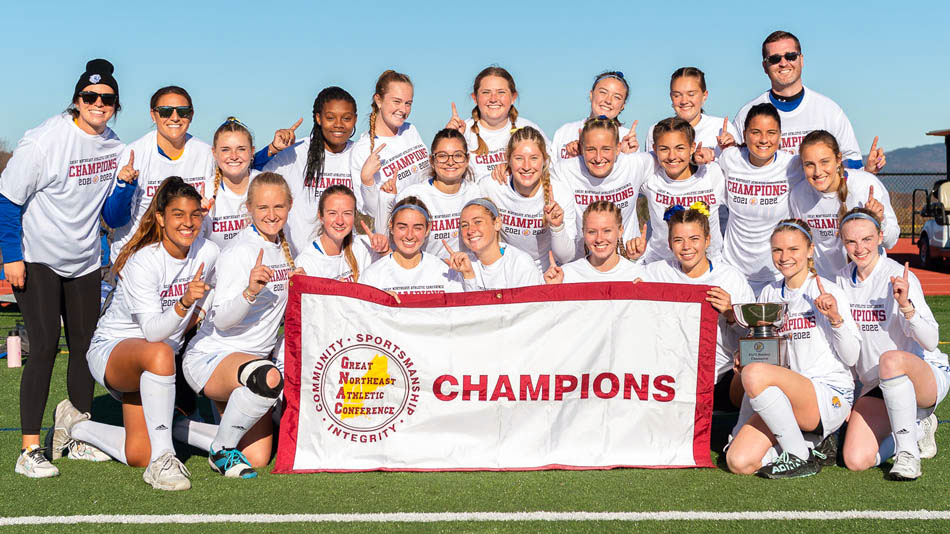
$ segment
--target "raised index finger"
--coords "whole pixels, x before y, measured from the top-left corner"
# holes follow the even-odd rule
[[[909,262],[905,262],[903,277],[904,280],[907,281],[909,276]]]
[[[869,154],[873,155],[876,149],[878,143],[879,137],[877,136],[876,135],[873,141]]]
[[[299,118],[289,129],[292,131],[294,131],[302,124],[303,118]]]
[[[453,101],[451,104],[452,112],[452,114],[453,118],[457,118],[458,116],[456,105]]]
[[[386,143],[383,143],[379,145],[373,152],[374,155],[378,155],[382,149],[386,146]]]
[[[817,286],[819,290],[820,294],[825,294],[826,292],[821,281],[821,277],[816,277]]]
[[[130,156],[126,166],[133,169],[134,171],[134,150],[130,150]]]
[[[360,223],[366,235],[371,236],[373,235],[373,232],[369,229],[364,220],[360,220]]]
[[[869,202],[874,199],[874,188],[872,184],[869,188],[869,192],[868,201]]]
[[[454,252],[445,239],[443,239],[442,242],[443,245],[446,250],[450,255],[453,254],[454,254]]]
[[[263,248],[261,248],[258,255],[255,265],[255,267],[260,266],[262,265],[263,255],[264,257],[264,252]]]
[[[549,250],[549,253],[550,265],[556,267],[557,265],[555,258],[552,251]]]
[[[205,266],[204,262],[202,262],[199,267],[194,277],[193,281],[200,281],[203,273],[204,266]]]
[[[725,135],[728,131],[728,116],[726,116],[723,123],[722,130],[720,135]]]
[[[635,134],[637,128],[638,122],[638,120],[634,120],[631,129],[631,131]]]

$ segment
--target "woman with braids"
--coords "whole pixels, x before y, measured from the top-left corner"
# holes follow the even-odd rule
[[[895,246],[900,234],[899,223],[890,203],[888,191],[875,175],[860,169],[846,169],[842,162],[842,155],[837,141],[832,134],[824,130],[816,130],[806,135],[799,147],[799,154],[806,179],[792,189],[789,199],[789,206],[792,216],[806,220],[816,233],[815,238],[816,254],[815,261],[816,269],[821,276],[832,277],[848,263],[839,234],[838,222],[840,217],[850,209],[856,207],[868,208],[882,222],[885,249]]]
[[[502,223],[497,207],[487,198],[477,198],[470,201],[462,208],[459,220],[459,225],[462,242],[475,258],[474,263],[467,252],[455,251],[444,239],[442,243],[449,256],[448,261],[449,266],[461,275],[464,291],[475,291],[495,289],[503,289],[544,284],[542,274],[529,255],[515,247],[500,243]]]
[[[553,140],[553,157],[555,161],[576,157],[579,153],[579,134],[586,120],[600,117],[612,120],[617,122],[620,137],[622,138],[621,151],[626,153],[638,151],[639,147],[636,138],[635,127],[632,134],[630,129],[622,125],[617,117],[624,110],[629,94],[629,85],[622,72],[618,71],[605,71],[596,77],[589,93],[590,107],[590,113],[586,119],[566,123],[555,132]]]
[[[642,267],[627,259],[627,252],[622,241],[623,231],[622,211],[613,203],[606,200],[600,200],[589,204],[582,215],[582,236],[586,252],[585,256],[561,267],[557,265],[553,256],[553,252],[549,252],[550,267],[544,274],[544,281],[548,284],[617,281],[635,281],[642,273]]]
[[[417,129],[408,121],[413,101],[413,85],[408,75],[388,70],[382,73],[376,83],[369,119],[369,130],[363,133],[352,149],[350,159],[350,170],[354,186],[359,186],[358,197],[363,199],[362,212],[375,219],[376,232],[386,233],[388,216],[392,209],[396,194],[410,185],[427,180],[429,175],[429,153]]]
[[[542,133],[546,147],[552,145],[538,125],[520,116],[513,103],[519,96],[512,76],[505,68],[494,66],[490,66],[482,70],[475,78],[471,97],[475,104],[471,113],[471,118],[463,120],[458,114],[454,102],[452,106],[452,116],[446,126],[456,130],[465,135],[469,150],[475,155],[470,163],[477,181],[491,175],[494,167],[506,164],[507,159],[505,150],[510,136],[516,129],[529,126]]]
[[[180,420],[176,425],[188,424],[188,443],[209,452],[208,460],[212,470],[228,478],[254,478],[257,474],[254,468],[266,465],[270,460],[272,444],[272,419],[266,416],[281,395],[283,380],[277,366],[268,359],[277,342],[287,300],[289,277],[297,273],[283,230],[292,202],[290,187],[279,174],[265,172],[255,177],[248,190],[247,207],[251,222],[221,254],[218,262],[214,304],[207,318],[188,347],[183,363],[184,376],[193,389],[216,402],[222,415],[218,426]]]
[[[865,470],[881,464],[894,454],[894,463],[887,476],[895,480],[912,480],[921,476],[921,458],[933,458],[938,451],[934,436],[937,429],[936,406],[945,398],[950,387],[950,370],[947,355],[940,351],[938,324],[924,297],[919,279],[905,266],[881,255],[880,248],[885,236],[878,213],[866,208],[851,208],[842,218],[839,227],[843,243],[851,262],[838,271],[836,280],[852,302],[850,312],[861,328],[860,356],[853,370],[863,386],[851,415],[842,453],[845,465],[851,470]]]
[[[87,366],[87,349],[94,331],[99,308],[100,266],[99,220],[124,145],[107,124],[120,109],[118,84],[113,75],[113,64],[101,58],[89,61],[74,88],[69,108],[23,134],[0,178],[0,240],[5,278],[10,283],[30,336],[31,352],[20,379],[19,404],[22,444],[14,472],[34,479],[59,475],[59,470],[49,462],[40,443],[40,431],[59,345],[61,323],[65,326],[69,356],[66,385],[70,400],[83,411],[91,410],[95,386]],[[89,447],[60,439],[49,453],[56,460],[68,444],[68,458],[94,460],[108,459],[104,454]]]
[[[323,192],[332,185],[342,185],[356,191],[351,174],[350,159],[354,144],[350,139],[355,131],[357,118],[357,105],[355,99],[341,87],[331,86],[320,91],[313,102],[313,127],[309,137],[280,152],[263,169],[282,175],[290,186],[294,201],[294,205],[289,214],[285,230],[294,253],[299,254],[310,247],[316,227],[318,202]],[[362,210],[362,198],[357,194],[357,211]]]
[[[197,312],[209,288],[203,280],[213,274],[219,249],[215,244],[200,237],[203,215],[201,195],[178,176],[166,178],[158,187],[135,233],[118,256],[113,268],[118,280],[114,298],[99,320],[88,354],[89,368],[95,380],[121,401],[124,426],[116,426],[90,421],[88,413],[82,413],[66,399],[57,406],[54,423],[54,443],[71,440],[90,443],[118,461],[135,467],[147,467],[142,478],[156,489],[181,490],[190,488],[189,472],[175,456],[171,433],[175,396],[175,355],[184,333],[197,319]]]
[[[757,302],[787,303],[787,309],[780,333],[786,340],[788,368],[766,363],[752,363],[740,368],[737,354],[736,371],[740,377],[745,393],[739,419],[726,455],[729,470],[739,474],[752,474],[771,479],[797,478],[817,474],[823,465],[835,465],[837,450],[835,434],[847,418],[852,405],[854,385],[849,367],[857,362],[860,350],[860,335],[850,312],[850,302],[844,291],[832,282],[818,277],[813,268],[814,245],[810,226],[800,219],[784,219],[773,229],[770,241],[772,261],[783,277],[762,290]],[[811,444],[803,433],[812,434]]]
[[[665,213],[672,206],[689,206],[696,202],[702,202],[709,213],[710,243],[705,254],[714,259],[721,257],[722,243],[719,210],[725,201],[725,179],[721,169],[714,161],[700,166],[691,161],[696,148],[693,126],[677,116],[662,120],[654,125],[655,141],[651,147],[658,164],[641,187],[641,192],[646,198],[652,224],[652,232],[642,263],[649,263],[660,260],[667,260],[673,257],[669,244]]]
[[[462,207],[469,201],[480,196],[478,188],[472,181],[469,163],[469,155],[464,137],[457,130],[446,128],[437,133],[432,143],[430,155],[430,177],[427,181],[414,184],[400,190],[395,198],[397,202],[409,196],[414,196],[423,202],[427,207],[430,219],[430,233],[424,248],[426,252],[439,257],[448,258],[448,254],[441,241],[446,241],[454,250],[459,250],[460,242],[458,223]]]
[[[552,162],[542,132],[529,126],[516,130],[510,137],[506,151],[508,155],[508,172],[501,182],[491,179],[483,179],[478,184],[482,194],[491,200],[497,208],[500,216],[504,241],[528,254],[543,272],[550,267],[550,253],[553,252],[556,260],[564,264],[575,259],[576,226],[573,193],[564,183],[551,179]]]
[[[247,127],[234,117],[229,117],[214,133],[212,149],[216,165],[211,196],[211,201],[204,228],[206,238],[217,244],[222,249],[229,245],[247,224],[247,192],[250,181],[259,172],[250,168],[253,152],[253,138]]]

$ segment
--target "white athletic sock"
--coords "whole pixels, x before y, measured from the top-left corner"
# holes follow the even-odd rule
[[[895,443],[896,452],[909,452],[917,458],[920,454],[917,442],[916,416],[917,412],[916,394],[913,384],[906,375],[901,375],[896,377],[880,381],[880,387],[887,411]]]
[[[750,399],[750,404],[754,410],[763,420],[773,434],[783,450],[804,460],[809,459],[809,450],[796,420],[790,401],[783,391],[776,386],[770,386],[755,397]]]
[[[275,403],[277,399],[263,397],[252,392],[245,385],[234,390],[230,396],[220,422],[217,433],[211,444],[211,450],[218,451],[224,448],[236,448],[240,440],[249,429],[262,418]]]
[[[74,439],[88,443],[98,448],[116,460],[124,464],[128,464],[125,453],[126,432],[123,426],[110,425],[89,420],[76,422],[71,428],[70,435]]]
[[[777,449],[773,446],[768,449],[763,457],[761,461],[761,466],[763,467],[772,463],[779,457],[779,453]]]
[[[154,461],[166,452],[175,452],[173,444],[171,431],[175,397],[175,375],[157,375],[145,370],[140,377],[140,393],[145,420],[150,441],[151,453],[150,461]]]
[[[875,466],[878,466],[893,456],[895,452],[895,442],[893,433],[891,433],[882,440],[875,458]]]
[[[731,437],[735,438],[738,434],[741,428],[745,425],[755,412],[752,408],[748,395],[744,393],[740,406],[739,415],[736,424],[732,430]]]
[[[175,439],[193,446],[204,452],[209,451],[213,439],[216,434],[218,429],[217,425],[196,421],[182,417],[175,421],[172,428],[172,434]]]

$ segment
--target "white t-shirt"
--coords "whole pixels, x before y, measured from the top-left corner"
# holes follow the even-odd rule
[[[203,224],[203,235],[224,250],[234,239],[250,222],[247,207],[247,188],[243,194],[238,194],[230,189],[228,181],[222,177],[219,186],[211,212],[205,218]],[[253,180],[259,171],[251,169],[249,180]]]
[[[551,192],[553,200],[559,205],[564,213],[563,228],[558,232],[553,232],[544,222],[544,192],[541,186],[532,197],[524,197],[513,188],[510,178],[507,184],[500,184],[490,177],[481,180],[478,184],[481,194],[494,202],[502,219],[502,232],[504,241],[529,254],[542,272],[550,266],[549,252],[553,251],[558,262],[565,263],[572,261],[576,254],[575,242],[576,238],[576,215],[573,194],[568,185],[563,182],[551,178]]]
[[[100,266],[99,216],[111,189],[123,144],[112,130],[107,127],[101,135],[87,134],[77,126],[69,114],[61,114],[46,120],[41,125],[26,132],[18,144],[0,178],[0,192],[12,202],[22,207],[22,248],[25,262],[44,264],[60,276],[74,278],[90,273]]]
[[[311,242],[310,246],[304,249],[295,260],[296,267],[304,269],[306,275],[350,282],[358,281],[362,282],[362,275],[377,257],[366,237],[354,234],[354,238],[351,247],[358,269],[358,280],[354,280],[353,271],[345,256],[342,252],[337,255],[327,255],[323,249],[318,238]]]
[[[847,265],[837,272],[836,283],[841,286],[851,302],[851,313],[859,328],[861,339],[859,360],[855,366],[855,371],[866,392],[879,384],[878,364],[881,355],[888,350],[902,350],[916,355],[933,364],[948,366],[947,355],[938,350],[938,325],[924,297],[919,279],[913,272],[908,273],[909,298],[916,311],[909,321],[902,314],[892,292],[891,277],[903,277],[904,266],[887,257],[880,257],[869,276],[863,281],[857,278],[854,265]]]
[[[622,257],[614,267],[607,271],[599,271],[591,265],[587,258],[583,257],[567,264],[562,267],[564,276],[563,283],[632,281],[643,275],[643,267]]]
[[[783,111],[776,105],[781,121],[781,148],[791,154],[798,154],[799,146],[804,137],[809,133],[816,130],[825,130],[831,133],[837,141],[845,160],[862,160],[861,151],[851,124],[844,112],[833,100],[804,86],[804,94],[798,106],[792,111]],[[745,119],[752,106],[762,103],[777,104],[771,100],[770,91],[766,91],[742,107],[734,118],[734,126],[740,135],[736,137],[737,143],[742,143]]]
[[[471,131],[475,121],[470,118],[465,120],[466,128],[464,135],[467,142],[470,155],[470,165],[476,182],[486,177],[490,177],[491,173],[495,166],[507,163],[506,151],[512,128],[509,120],[500,128],[496,130],[488,130],[485,126],[483,121],[479,121],[479,135],[485,143],[488,149],[488,153],[484,155],[475,154],[478,147],[478,137]],[[551,154],[551,143],[540,127],[535,123],[519,116],[515,122],[515,128],[531,127],[539,131],[544,139],[549,155]]]
[[[813,231],[815,247],[815,266],[819,275],[833,278],[841,268],[847,264],[847,256],[840,239],[838,224],[840,205],[836,191],[827,193],[818,193],[807,180],[802,180],[799,184],[792,188],[789,200],[791,216],[803,219],[809,224]],[[889,200],[889,196],[884,186],[876,176],[865,171],[852,169],[846,171],[846,180],[848,191],[845,203],[846,209],[866,206],[870,186],[874,186],[874,198],[884,206],[884,220],[882,225],[884,233],[884,248],[891,248],[896,244],[900,234],[900,226]]]
[[[730,214],[723,242],[723,259],[744,273],[752,281],[780,280],[781,276],[772,263],[770,239],[777,222],[790,217],[788,202],[790,191],[804,176],[799,158],[782,151],[777,152],[772,162],[762,167],[756,167],[749,162],[747,148],[730,147],[724,150],[718,162],[726,178],[726,201]]]
[[[717,286],[729,293],[732,304],[751,303],[756,301],[753,291],[742,273],[728,264],[711,260],[709,271],[696,278],[691,278],[685,274],[675,260],[657,261],[645,266],[642,277],[644,281],[653,282]],[[729,324],[725,317],[720,313],[718,323],[718,330],[716,354],[716,371],[717,381],[727,372],[733,368],[735,353],[738,349],[738,340],[746,334],[746,329],[737,323]]]
[[[210,313],[189,345],[189,349],[208,354],[240,352],[258,356],[265,356],[270,353],[276,343],[278,331],[283,319],[288,293],[288,280],[292,269],[281,245],[264,239],[254,228],[249,226],[240,232],[230,247],[220,254],[216,270],[214,302]],[[261,263],[274,270],[270,280],[257,295],[248,312],[238,324],[224,330],[216,325],[217,314],[225,313],[235,298],[244,299],[243,294],[249,283],[249,277],[261,250],[265,252]]]
[[[396,194],[408,186],[428,179],[430,166],[428,149],[414,125],[405,122],[394,137],[382,137],[377,135],[375,142],[376,149],[382,144],[386,145],[379,154],[381,163],[380,171],[374,176],[375,182],[373,187],[362,186],[361,169],[371,153],[369,133],[365,131],[354,145],[350,153],[350,168],[352,183],[360,189],[363,200],[363,212],[375,218],[376,232],[386,234],[388,222],[385,218],[391,210],[396,195],[380,192],[380,184],[396,177]]]
[[[455,271],[450,269],[444,261],[434,255],[422,253],[421,261],[417,266],[411,269],[405,269],[396,263],[391,254],[372,264],[360,278],[360,283],[373,286],[384,291],[392,291],[399,294],[434,294],[463,291],[461,276]]]
[[[553,158],[555,161],[563,159],[568,159],[566,147],[572,142],[579,140],[578,132],[582,129],[587,119],[570,122],[565,124],[556,130],[553,140]],[[619,128],[619,139],[623,139],[629,132],[629,128],[621,125]]]
[[[620,209],[624,228],[623,233],[624,243],[640,235],[640,227],[637,214],[637,197],[642,185],[654,173],[655,159],[651,153],[640,153],[624,154],[620,153],[610,174],[604,178],[596,178],[589,173],[584,158],[580,157],[561,161],[555,166],[552,181],[558,180],[574,191],[575,224],[578,256],[583,256],[583,213],[588,205],[600,200],[607,200],[613,202]]]
[[[833,328],[828,319],[814,307],[814,299],[820,295],[815,277],[810,275],[802,287],[795,289],[787,288],[783,280],[775,282],[763,288],[757,302],[788,303],[784,324],[779,329],[779,334],[786,339],[789,368],[806,377],[843,390],[853,390],[854,385],[849,366],[858,358],[860,336],[853,320],[845,311],[850,307],[849,300],[842,289],[824,278],[822,283],[827,292],[835,297],[839,311],[844,321],[838,328]]]
[[[107,339],[118,339],[145,338],[145,333],[134,315],[162,313],[176,304],[186,292],[188,284],[192,281],[200,266],[204,263],[203,280],[208,281],[214,278],[219,252],[218,246],[199,236],[191,246],[186,258],[180,260],[172,257],[160,242],[145,247],[134,254],[127,260],[120,273],[112,302],[99,319],[95,335]],[[191,315],[201,302],[191,308],[172,335],[164,341],[177,351]]]
[[[179,176],[187,183],[193,185],[202,197],[209,197],[213,188],[215,162],[210,145],[188,134],[183,152],[178,159],[172,161],[158,152],[157,132],[153,130],[126,146],[120,158],[116,172],[127,164],[131,150],[135,152],[134,168],[139,171],[136,188],[131,201],[131,219],[129,223],[115,230],[109,259],[114,263],[124,245],[129,241],[136,231],[160,184],[169,176]]]
[[[443,238],[454,251],[467,250],[461,243],[459,232],[459,219],[462,208],[468,202],[481,196],[478,187],[468,179],[464,179],[461,183],[460,189],[454,194],[446,194],[437,189],[431,179],[411,185],[399,191],[396,197],[397,202],[409,196],[415,196],[424,202],[430,216],[430,232],[423,249],[427,253],[443,258],[450,257],[442,243]]]
[[[721,155],[721,150],[718,145],[717,137],[722,134],[722,126],[724,117],[713,116],[702,113],[700,116],[700,120],[694,128],[695,135],[694,140],[697,146],[701,143],[703,148],[709,148],[713,149],[717,158]],[[653,151],[654,138],[653,137],[653,131],[656,124],[655,123],[649,127],[646,144],[644,145],[645,151]],[[731,122],[727,124],[728,133],[732,134],[737,144],[742,144],[743,141],[735,127]]]
[[[706,165],[700,165],[692,176],[685,180],[672,180],[660,165],[656,165],[654,173],[642,184],[641,193],[647,198],[652,230],[642,262],[647,263],[665,259],[672,259],[673,255],[668,243],[668,224],[663,217],[666,210],[673,205],[678,205],[688,208],[693,202],[702,201],[706,203],[709,209],[710,243],[706,253],[709,258],[716,259],[720,257],[722,252],[722,234],[720,230],[719,209],[725,201],[725,180],[721,168],[713,162]]]
[[[305,175],[309,150],[311,143],[309,137],[280,152],[264,166],[264,171],[281,174],[287,182],[291,190],[294,202],[285,227],[285,235],[295,253],[300,253],[310,246],[318,225],[317,219],[319,198],[326,189],[333,185],[344,185],[354,191],[357,211],[363,211],[363,197],[359,188],[359,169],[353,174],[350,167],[351,153],[354,146],[354,142],[348,142],[342,152],[336,154],[326,149],[323,174],[319,178],[315,188],[305,186]],[[354,188],[354,175],[357,181]]]
[[[545,285],[542,274],[531,257],[526,253],[513,246],[507,245],[501,245],[502,257],[490,265],[486,265],[477,260],[472,262],[475,278],[462,280],[465,291],[474,291],[520,287],[538,285]]]

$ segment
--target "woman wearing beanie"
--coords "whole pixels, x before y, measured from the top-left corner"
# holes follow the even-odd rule
[[[31,354],[21,378],[20,405],[23,450],[16,463],[15,472],[33,478],[56,476],[59,470],[48,461],[39,445],[39,432],[46,405],[62,319],[66,329],[69,354],[67,385],[68,399],[83,413],[91,409],[94,385],[85,356],[100,312],[100,258],[99,217],[112,185],[123,144],[107,124],[120,108],[118,85],[113,75],[114,65],[103,59],[89,60],[74,89],[69,107],[23,135],[0,178],[0,246],[6,278],[11,284],[31,340]],[[59,458],[66,447],[70,458],[100,461],[109,457],[85,444],[54,439],[53,459]]]

